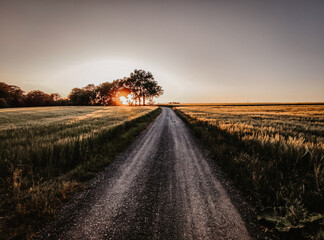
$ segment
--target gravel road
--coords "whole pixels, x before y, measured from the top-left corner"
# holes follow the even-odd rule
[[[91,181],[87,190],[77,195],[75,199],[65,206],[60,213],[58,219],[47,226],[40,235],[40,239],[251,239],[248,229],[239,212],[232,202],[224,186],[223,181],[219,180],[202,148],[192,135],[188,128],[172,109],[164,107],[162,112],[158,117],[140,137],[104,171]]]

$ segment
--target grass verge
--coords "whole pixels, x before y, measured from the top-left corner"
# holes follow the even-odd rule
[[[323,219],[324,199],[323,189],[324,181],[322,172],[323,153],[321,150],[305,151],[301,148],[290,147],[284,144],[261,144],[257,141],[251,140],[244,140],[239,134],[231,133],[222,129],[217,125],[213,125],[205,121],[201,121],[176,109],[174,110],[177,114],[192,130],[195,135],[209,150],[213,158],[225,173],[242,193],[252,206],[255,206],[259,213],[259,220],[265,231],[269,231],[273,232],[274,236],[283,239],[324,239],[324,223]],[[315,167],[315,162],[321,167]]]
[[[14,167],[8,162],[3,163],[3,167],[9,168],[10,173],[10,179],[3,180],[0,190],[0,239],[30,239],[35,237],[35,229],[43,222],[55,217],[56,212],[62,204],[71,198],[75,192],[83,188],[89,179],[115,159],[116,155],[124,150],[161,112],[160,107],[143,116],[129,121],[115,127],[104,130],[87,138],[78,138],[60,145],[47,146],[36,152],[31,152],[30,156],[39,160],[38,169],[22,164]],[[41,171],[54,173],[52,169],[56,169],[61,159],[64,163],[65,170],[59,174],[46,174],[40,175],[35,173]],[[39,168],[47,161],[44,167],[51,168],[49,171]],[[48,163],[53,161],[53,165]]]

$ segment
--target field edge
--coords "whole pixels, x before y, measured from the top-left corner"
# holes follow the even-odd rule
[[[249,185],[249,177],[247,174],[242,180],[242,173],[237,174],[237,171],[246,172],[245,169],[234,164],[233,158],[240,157],[231,152],[230,145],[238,141],[236,141],[235,137],[230,137],[228,133],[224,132],[216,126],[212,126],[207,122],[202,121],[183,112],[179,109],[172,107],[175,112],[185,123],[190,129],[195,136],[207,149],[214,163],[219,166],[227,179],[233,184],[240,194],[254,210],[256,214],[256,221],[262,231],[271,238],[278,239],[314,239],[313,237],[317,236],[321,240],[321,220],[323,220],[323,216],[321,213],[313,212],[306,212],[303,221],[305,221],[305,229],[298,225],[289,227],[291,229],[278,231],[277,225],[271,225],[267,218],[268,217],[273,221],[283,221],[286,220],[277,213],[276,214],[277,209],[283,209],[288,206],[264,205],[259,198],[261,193],[252,191],[253,188]],[[226,135],[231,140],[223,143],[224,144],[230,144],[228,147],[224,146],[218,147],[214,145],[219,145],[219,139],[226,139]],[[220,137],[216,135],[224,135]]]
[[[23,203],[27,208],[22,212],[17,211],[19,207],[12,201],[13,206],[16,210],[15,214],[9,211],[7,216],[0,217],[0,239],[33,239],[37,236],[36,232],[43,228],[47,222],[54,219],[58,211],[63,205],[74,197],[75,193],[79,192],[86,188],[88,182],[98,173],[102,171],[122,152],[156,119],[163,109],[158,108],[142,116],[125,122],[113,128],[107,132],[108,135],[103,146],[95,146],[96,149],[89,161],[83,162],[65,174],[56,178],[41,183],[37,186],[33,187],[33,191],[26,191],[21,193],[26,202]],[[28,209],[29,207],[34,209]]]

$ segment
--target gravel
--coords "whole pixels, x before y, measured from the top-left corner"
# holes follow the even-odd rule
[[[128,148],[124,153],[120,154],[116,160],[90,182],[86,190],[78,194],[75,198],[62,208],[56,220],[45,227],[39,235],[39,239],[243,239],[253,239],[262,238],[253,220],[253,212],[248,205],[242,200],[237,192],[223,176],[217,166],[210,161],[205,151],[193,136],[189,129],[171,108],[163,108],[162,112],[154,122]]]

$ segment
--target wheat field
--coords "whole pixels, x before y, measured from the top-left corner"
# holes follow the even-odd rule
[[[308,105],[291,105],[236,106],[216,105],[186,105],[174,107],[175,111],[192,127],[195,133],[209,148],[214,159],[218,163],[258,210],[260,220],[265,222],[280,232],[290,232],[303,230],[307,236],[310,223],[317,223],[316,227],[312,226],[311,236],[323,234],[324,200],[324,104]]]
[[[108,164],[124,148],[141,132],[157,113],[158,107],[99,107],[44,107],[0,109],[0,239],[13,238],[24,238],[28,234],[32,224],[37,225],[41,219],[54,215],[57,208],[86,181]]]
[[[281,106],[207,106],[177,107],[177,109],[190,116],[196,118],[200,121],[206,122],[212,125],[216,125],[224,131],[241,135],[243,140],[258,140],[261,144],[268,143],[277,143],[279,142],[295,146],[300,146],[311,148],[324,149],[324,105],[318,105],[310,106],[308,105],[285,105]]]
[[[84,142],[87,138],[92,139],[97,137],[102,133],[114,127],[141,116],[155,109],[154,107],[143,107],[139,108],[125,107],[44,107],[40,108],[27,108],[5,109],[0,110],[0,162],[3,164],[9,164],[11,168],[15,168],[20,165],[27,165],[33,169],[38,168],[43,168],[52,164],[56,164],[56,159],[61,166],[65,160],[63,156],[55,156],[60,149],[66,149],[60,153],[68,157],[72,150],[72,145],[78,142]],[[1,176],[6,176],[10,173],[2,171],[9,171],[8,167],[1,169]],[[50,166],[48,169],[49,173],[55,169]],[[66,162],[67,165],[72,162]]]

